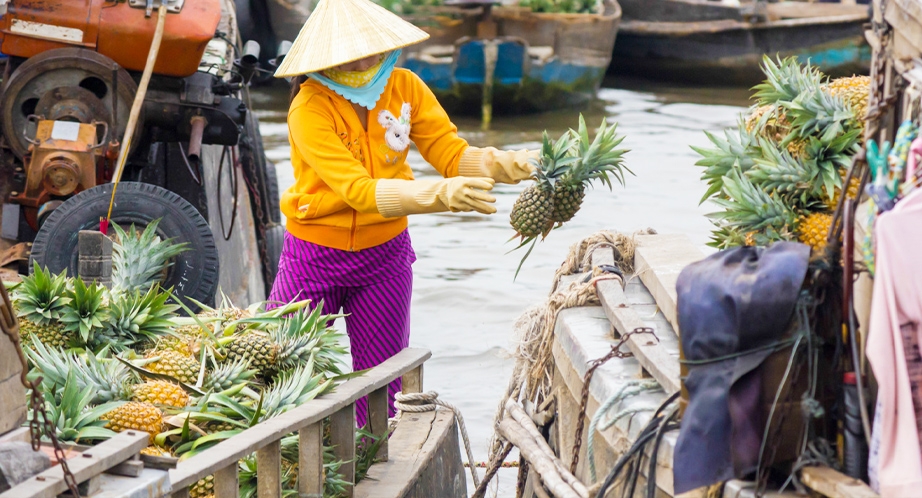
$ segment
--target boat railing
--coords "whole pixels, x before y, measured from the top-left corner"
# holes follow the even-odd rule
[[[324,483],[323,460],[323,420],[329,417],[333,450],[336,459],[343,463],[338,472],[347,483],[354,484],[355,472],[355,401],[368,395],[368,416],[370,433],[386,436],[388,426],[388,383],[402,377],[402,390],[406,393],[422,392],[423,363],[432,355],[427,349],[409,348],[371,369],[364,375],[345,381],[332,393],[315,399],[280,415],[260,423],[178,464],[169,474],[173,498],[188,498],[190,486],[210,475],[214,475],[214,498],[238,498],[238,461],[255,452],[257,457],[257,495],[261,498],[281,498],[281,439],[296,432],[299,438],[298,485],[298,496],[304,498],[322,498]],[[388,449],[386,438],[377,453],[377,460],[387,460]],[[346,497],[353,497],[353,486],[347,486]]]

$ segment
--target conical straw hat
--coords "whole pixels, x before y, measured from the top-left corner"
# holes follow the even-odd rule
[[[319,71],[420,42],[428,38],[428,34],[382,7],[368,0],[321,0],[305,24],[275,73],[275,78],[290,77]]]

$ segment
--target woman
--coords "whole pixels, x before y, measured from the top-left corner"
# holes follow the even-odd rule
[[[532,175],[528,151],[502,151],[469,147],[427,86],[413,72],[395,68],[400,48],[425,40],[429,35],[368,0],[320,0],[274,76],[293,77],[288,123],[295,182],[282,196],[281,208],[287,219],[284,248],[269,301],[288,302],[296,297],[324,303],[324,314],[344,312],[355,370],[373,367],[408,346],[413,253],[407,229],[409,214],[476,211],[485,214],[495,213],[495,198],[488,193],[496,182],[515,183]],[[412,141],[422,155],[445,179],[415,180],[405,158]],[[356,405],[357,423],[362,427],[366,421],[366,407],[363,399]],[[394,415],[393,397],[400,389],[399,379],[389,387],[389,414]]]

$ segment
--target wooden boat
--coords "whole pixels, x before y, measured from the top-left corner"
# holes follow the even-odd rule
[[[782,57],[795,56],[804,62],[809,60],[827,74],[836,76],[866,73],[870,59],[870,50],[864,39],[862,25],[868,21],[868,6],[858,4],[789,2],[769,3],[759,2],[737,3],[702,0],[620,0],[624,12],[610,71],[620,74],[628,74],[667,79],[751,84],[763,79],[759,67],[763,54]]]
[[[401,65],[414,71],[423,78],[449,112],[455,114],[479,114],[484,100],[484,82],[489,81],[487,92],[496,113],[515,113],[539,111],[581,104],[594,97],[609,66],[621,15],[621,8],[616,0],[603,0],[603,12],[596,14],[568,14],[534,13],[528,8],[513,6],[493,6],[494,0],[446,0],[445,5],[414,7],[415,11],[401,15],[430,34],[430,40],[404,49]],[[256,0],[252,3],[237,0],[238,7],[245,3],[245,13],[265,12],[270,21],[273,40],[293,40],[311,12],[312,0]],[[253,33],[266,24],[242,23],[243,32],[251,24]],[[264,40],[271,34],[263,33]]]
[[[463,7],[440,7],[435,10],[405,17],[430,33],[431,38],[422,44],[405,49],[402,65],[414,71],[424,79],[450,113],[477,113],[481,111],[481,103],[491,102],[496,113],[517,113],[541,111],[582,104],[593,98],[601,83],[609,64],[621,15],[621,8],[615,0],[604,0],[602,13],[596,14],[565,14],[535,13],[527,8],[513,6],[492,8],[488,3],[471,8],[472,2],[465,2]]]

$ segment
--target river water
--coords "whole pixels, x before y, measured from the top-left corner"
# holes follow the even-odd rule
[[[589,109],[561,111],[539,115],[495,119],[490,132],[481,131],[478,119],[456,119],[461,135],[473,145],[503,148],[537,147],[545,128],[553,139],[578,123],[578,112],[583,112],[590,127],[597,127],[602,118],[618,123],[619,133],[627,136],[621,146],[630,149],[625,163],[637,176],[628,175],[625,188],[617,184],[612,192],[600,185],[588,190],[582,209],[570,223],[554,231],[536,247],[515,280],[513,276],[522,252],[507,253],[516,246],[507,240],[514,234],[507,221],[513,203],[525,185],[496,185],[498,214],[487,216],[476,214],[447,214],[410,217],[410,231],[418,259],[414,266],[411,346],[431,349],[433,358],[426,363],[424,386],[460,408],[465,418],[476,460],[485,460],[495,410],[510,376],[513,323],[526,308],[541,303],[546,296],[554,273],[573,244],[601,229],[629,232],[650,227],[661,233],[683,233],[704,249],[711,225],[704,215],[715,208],[698,203],[706,188],[699,178],[701,168],[694,166],[697,157],[690,145],[705,146],[709,143],[703,131],[718,131],[735,124],[750,95],[746,88],[678,88],[638,81],[609,80]],[[287,93],[284,87],[254,91],[251,100],[259,118],[267,155],[277,166],[280,188],[287,189],[293,182],[286,125]],[[437,177],[437,173],[413,150],[408,158],[417,178]],[[500,472],[498,496],[514,496],[515,470]]]

